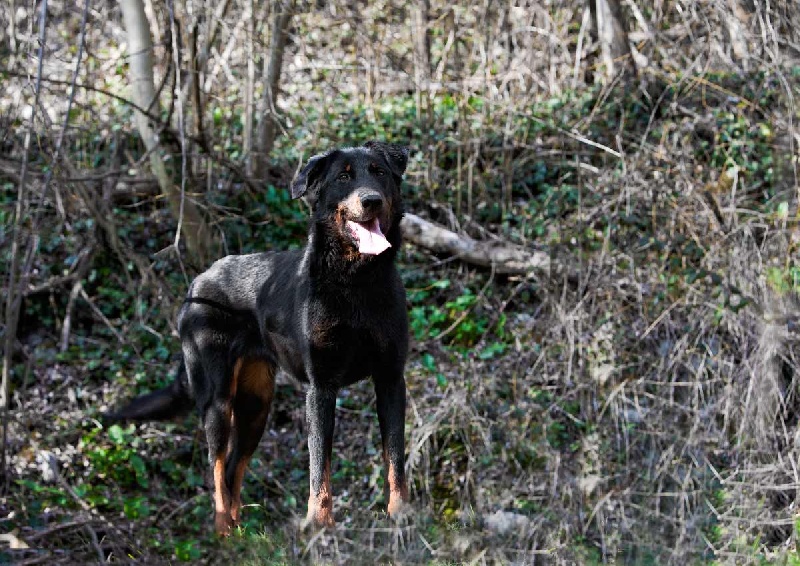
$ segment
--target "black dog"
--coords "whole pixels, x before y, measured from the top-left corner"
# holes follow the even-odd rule
[[[372,141],[362,147],[338,149],[311,158],[291,185],[293,199],[305,195],[313,210],[308,242],[303,250],[224,257],[194,280],[178,318],[184,364],[175,381],[167,388],[139,398],[110,418],[144,420],[170,417],[196,404],[206,433],[214,484],[215,527],[218,534],[227,535],[240,518],[242,481],[245,469],[263,434],[273,395],[277,367],[308,383],[307,404],[310,462],[310,492],[307,521],[326,526],[334,525],[330,479],[335,405],[338,389],[368,377],[373,379],[388,482],[388,514],[397,516],[408,496],[404,472],[404,422],[406,399],[404,368],[408,345],[408,328],[405,292],[393,260],[401,242],[400,222],[403,212],[400,188],[408,157],[408,148]]]

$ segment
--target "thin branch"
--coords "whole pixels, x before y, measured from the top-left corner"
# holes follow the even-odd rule
[[[95,304],[93,300],[88,295],[79,282],[76,284],[81,285],[79,292],[81,296],[89,305],[92,310],[98,318],[100,318],[121,345],[129,344],[125,339],[113,325],[109,319],[105,315]],[[135,345],[132,345],[138,356],[139,352]]]
[[[188,134],[187,138],[198,145],[206,155],[232,173],[252,190],[256,192],[263,190],[263,185],[246,174],[241,167],[226,157],[214,151],[207,139],[194,135]],[[159,125],[159,134],[165,134],[169,140],[177,141],[181,138],[178,133],[171,129],[166,123],[162,122],[161,117],[143,108],[132,101],[122,96],[98,87],[81,83],[76,83],[77,87],[109,97],[121,103],[142,114]],[[42,82],[60,85],[69,85],[69,81],[41,77]],[[17,77],[25,77],[25,75],[12,71],[6,71],[6,75]]]
[[[71,111],[77,89],[76,84],[85,45],[86,31],[86,27],[91,0],[85,0],[82,16],[80,40],[71,82],[67,105],[65,112],[64,119],[56,143],[53,155],[53,167],[50,167],[46,175],[41,198],[45,198],[53,176],[53,172],[59,160],[63,143],[70,119]],[[59,190],[55,190],[57,209],[62,218],[66,216]]]
[[[180,201],[178,220],[173,245],[176,251],[179,250],[180,236],[184,219],[186,195],[187,159],[184,118],[183,107],[184,109],[183,97],[180,97],[178,104],[178,118],[179,138],[181,150],[181,168]],[[174,58],[176,71],[175,76],[175,91],[181,92],[180,75],[180,65],[179,32],[176,23],[174,11],[174,4],[172,0],[167,0],[167,5],[170,18],[170,26]],[[201,111],[198,106],[197,112]]]
[[[68,301],[62,326],[62,332],[60,346],[60,351],[64,352],[68,349],[71,326],[72,315],[77,297],[82,289],[82,281],[89,269],[94,251],[91,246],[87,246],[80,251],[76,263],[77,267],[72,275],[74,282]]]

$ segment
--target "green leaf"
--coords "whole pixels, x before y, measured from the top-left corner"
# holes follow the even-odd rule
[[[147,487],[148,483],[146,466],[144,461],[141,457],[136,454],[132,454],[130,458],[130,463],[136,475],[136,479],[139,484],[143,487]]]
[[[108,435],[111,441],[117,444],[125,444],[125,437],[123,429],[119,425],[115,424],[108,428]]]
[[[185,541],[176,543],[175,548],[175,554],[179,561],[190,562],[198,560],[200,558],[201,554],[197,547],[199,542],[192,540]]]
[[[431,354],[427,352],[422,355],[421,362],[424,368],[430,371],[436,371],[436,362],[434,358]]]
[[[143,497],[134,497],[136,498],[125,499],[123,506],[123,510],[126,516],[130,519],[138,519],[149,516],[150,510],[148,501]]]

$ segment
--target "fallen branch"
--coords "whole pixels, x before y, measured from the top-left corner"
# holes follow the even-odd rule
[[[516,274],[545,273],[549,272],[551,265],[550,257],[545,252],[530,250],[508,242],[488,241],[476,241],[467,236],[458,234],[410,213],[406,213],[401,224],[404,237],[408,241],[437,253],[450,254],[468,263],[484,267],[493,267],[496,273],[505,274]]]

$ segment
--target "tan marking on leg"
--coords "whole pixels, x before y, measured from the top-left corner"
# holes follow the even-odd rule
[[[400,479],[385,449],[383,450],[383,458],[386,471],[388,487],[388,494],[387,513],[392,517],[402,515],[405,504],[408,500],[408,489],[404,478]]]
[[[333,527],[335,523],[333,516],[331,483],[330,478],[331,474],[330,469],[331,464],[330,459],[326,459],[325,465],[323,473],[322,484],[318,494],[314,494],[312,489],[309,499],[306,522],[313,522],[316,526]]]
[[[230,535],[232,526],[230,510],[230,494],[225,483],[225,457],[220,455],[216,457],[213,468],[214,490],[215,518],[215,529],[217,534],[221,536],[226,536]]]
[[[238,388],[238,384],[240,372],[244,363],[242,358],[238,358],[235,363],[233,370],[230,388],[230,398],[233,399],[236,395]]]
[[[273,366],[262,360],[252,360],[242,365],[237,381],[237,391],[252,394],[261,398],[265,403],[270,404],[272,400],[274,392],[274,380],[275,372]]]
[[[275,371],[274,367],[262,360],[253,360],[245,362],[241,359],[236,361],[235,376],[236,391],[243,395],[251,395],[259,397],[264,404],[264,411],[268,413],[274,395]],[[231,488],[231,496],[230,515],[234,524],[238,524],[241,519],[241,491],[245,472],[252,455],[245,455],[236,464],[233,481]],[[246,426],[250,423],[240,423],[240,426]],[[262,417],[266,420],[267,414]],[[234,434],[240,432],[235,430]]]
[[[241,490],[243,482],[243,478],[250,459],[249,457],[240,460],[236,467],[231,493],[231,498],[230,515],[234,525],[238,525],[241,519]]]

